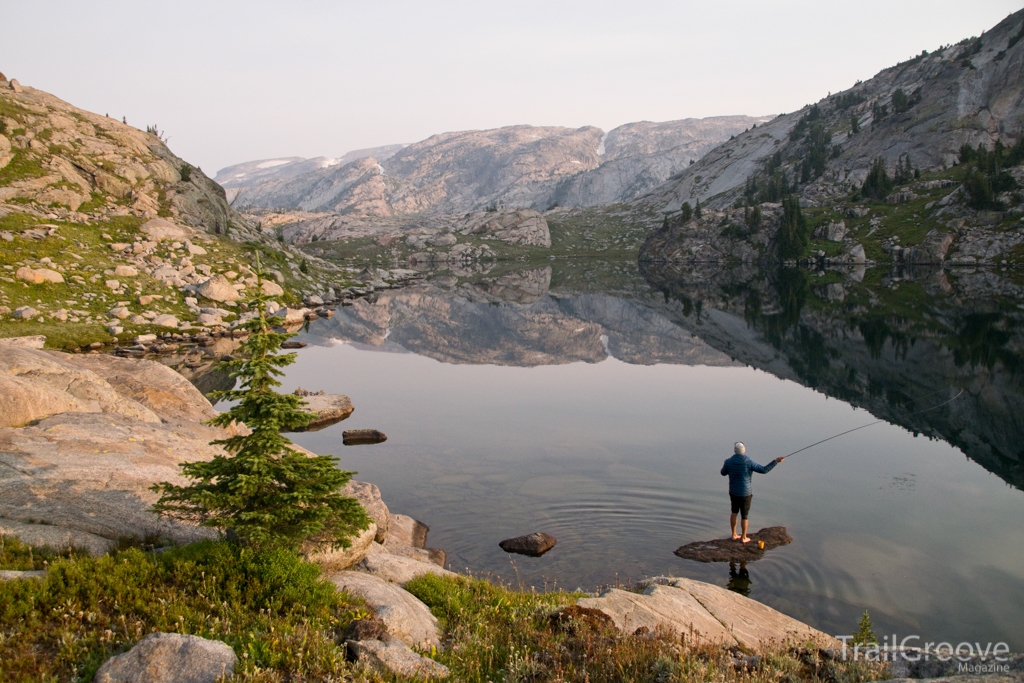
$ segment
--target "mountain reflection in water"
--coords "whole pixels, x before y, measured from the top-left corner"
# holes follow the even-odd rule
[[[880,632],[923,635],[935,640],[1004,640],[1024,649],[1017,625],[1024,619],[1024,531],[1013,524],[1024,509],[1021,467],[1021,289],[1018,281],[991,273],[955,271],[817,273],[747,269],[678,271],[662,265],[579,260],[534,269],[434,275],[418,286],[378,292],[304,328],[300,338],[308,344],[285,379],[285,387],[349,393],[357,410],[340,425],[291,437],[312,451],[338,454],[342,466],[379,485],[390,508],[431,525],[430,543],[448,551],[451,565],[534,585],[584,588],[669,573],[726,585],[831,633],[849,633],[867,608]],[[756,478],[752,527],[786,525],[795,542],[744,566],[696,563],[672,555],[684,543],[721,537],[728,531],[728,503],[719,469],[734,440],[741,439],[760,462],[878,418],[886,422],[817,447]],[[497,541],[532,531],[547,531],[560,541],[544,558],[508,558]],[[384,444],[348,448],[341,444],[342,429],[377,428],[389,434]],[[962,397],[931,411],[959,390]]]
[[[408,351],[446,363],[491,364],[528,367],[579,362],[598,363],[610,356],[629,364],[749,365],[867,410],[873,415],[915,433],[948,442],[1016,488],[1024,488],[1024,309],[1024,285],[988,272],[933,269],[831,272],[822,277],[797,269],[770,273],[751,267],[706,270],[640,263],[643,281],[617,278],[609,292],[552,292],[552,267],[461,280],[452,276],[434,278],[424,285],[389,291],[337,311],[336,317],[309,325],[304,340],[342,340],[390,350]],[[948,405],[929,409],[958,395]]]

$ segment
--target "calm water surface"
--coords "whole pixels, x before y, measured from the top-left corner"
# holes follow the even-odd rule
[[[1020,435],[1016,414],[1022,397],[1013,360],[1018,338],[1005,287],[982,289],[1002,333],[964,350],[957,322],[966,304],[950,297],[973,286],[967,279],[931,291],[930,280],[840,280],[842,292],[803,278],[795,312],[789,285],[750,273],[696,278],[692,287],[671,273],[646,273],[593,285],[554,270],[480,278],[441,278],[419,287],[382,294],[310,325],[299,337],[309,343],[287,374],[285,386],[349,394],[357,408],[350,419],[318,432],[292,435],[295,441],[317,452],[338,454],[342,466],[379,485],[392,511],[411,515],[431,526],[429,545],[446,549],[451,566],[539,586],[585,589],[667,573],[729,586],[833,634],[850,633],[866,608],[881,633],[916,634],[931,640],[1003,641],[1024,650],[1024,494],[1019,487],[1019,454],[999,445]],[[792,457],[767,475],[755,475],[751,529],[782,524],[795,541],[746,566],[749,576],[736,576],[741,568],[683,560],[672,555],[677,546],[728,534],[727,482],[718,472],[734,441],[743,440],[753,460],[762,462],[880,417],[888,420]],[[497,545],[501,539],[535,531],[549,532],[559,544],[540,559],[507,555]],[[341,430],[376,427],[389,435],[384,445],[343,447]],[[889,300],[900,285],[926,315],[916,322]],[[941,409],[913,415],[956,394],[949,386],[964,386],[966,395]],[[880,345],[874,317],[889,325]]]

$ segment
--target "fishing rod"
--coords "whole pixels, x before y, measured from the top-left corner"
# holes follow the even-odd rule
[[[870,423],[851,429],[842,432],[799,449],[781,457],[786,458],[804,451],[826,442],[854,432],[886,421],[880,419]],[[960,387],[951,387],[959,390],[956,395],[944,402],[923,410],[910,413],[911,416],[931,411],[953,402],[961,396],[965,390]],[[925,397],[931,396],[946,390],[944,389],[926,395]]]

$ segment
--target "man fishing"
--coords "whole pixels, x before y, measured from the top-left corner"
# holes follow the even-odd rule
[[[749,522],[748,517],[752,501],[751,476],[753,472],[766,473],[770,471],[779,463],[783,461],[786,457],[779,457],[765,466],[755,463],[745,455],[745,445],[741,442],[735,442],[734,447],[734,455],[725,460],[721,472],[721,476],[729,475],[729,491],[731,503],[731,536],[733,540],[739,540],[743,543],[748,543],[752,540],[747,536]],[[736,533],[737,514],[742,515],[742,537]]]

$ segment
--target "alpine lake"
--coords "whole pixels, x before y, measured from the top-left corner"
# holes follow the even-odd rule
[[[296,339],[306,343],[284,379],[284,388],[349,394],[356,408],[350,418],[322,430],[289,435],[314,452],[337,455],[341,466],[378,485],[392,511],[413,516],[430,526],[428,545],[446,550],[450,567],[527,587],[593,590],[661,575],[683,576],[727,586],[834,635],[851,634],[867,609],[880,640],[1000,642],[1024,651],[1024,277],[1012,271],[873,268],[824,272],[647,264],[629,260],[577,259],[525,264],[502,263],[490,270],[427,273],[421,284],[376,293],[304,326]],[[679,545],[728,536],[730,510],[722,464],[737,440],[760,463],[874,421],[879,422],[793,455],[767,475],[754,474],[750,530],[784,525],[794,541],[746,564],[694,562],[673,555]],[[558,545],[539,558],[506,554],[497,542],[536,531],[554,535]],[[343,429],[378,428],[389,437],[380,445],[342,446]]]

